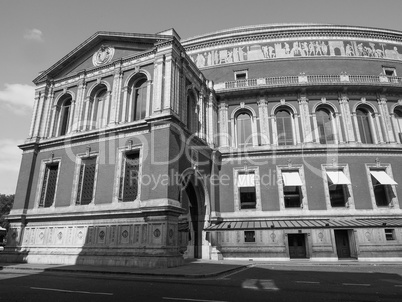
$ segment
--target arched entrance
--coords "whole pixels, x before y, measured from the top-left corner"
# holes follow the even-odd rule
[[[186,227],[182,229],[182,237],[186,238],[182,242],[182,250],[185,258],[191,258],[199,259],[204,258],[202,254],[203,248],[202,248],[205,243],[203,239],[204,234],[203,230],[205,222],[206,211],[204,190],[203,186],[193,173],[187,175],[182,178],[181,199],[182,206],[186,211],[179,219],[182,225],[186,225]]]

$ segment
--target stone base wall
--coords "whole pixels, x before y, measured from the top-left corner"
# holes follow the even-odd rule
[[[178,227],[176,218],[166,217],[129,218],[123,219],[108,219],[104,218],[90,221],[52,221],[28,223],[25,227],[16,224],[11,226],[5,251],[0,256],[0,262],[26,262],[31,263],[101,265],[140,267],[170,267],[183,265],[183,257],[179,250],[179,241]]]
[[[334,229],[309,229],[295,230],[287,229],[285,230],[255,230],[255,242],[246,242],[245,238],[245,234],[243,230],[217,231],[212,236],[212,244],[220,253],[224,259],[288,259],[290,258],[288,236],[291,234],[300,234],[304,236],[306,251],[306,258],[313,260],[337,260],[338,258]],[[394,236],[392,240],[386,238],[385,232],[385,228],[361,228],[357,229],[348,229],[351,235],[349,241],[351,258],[363,259],[384,258],[393,259],[402,255],[402,228],[393,228]]]

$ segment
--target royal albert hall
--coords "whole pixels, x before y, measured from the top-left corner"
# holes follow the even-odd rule
[[[373,260],[402,260],[402,77],[402,32],[365,27],[309,24],[274,24],[236,28],[183,39],[172,29],[155,34],[97,32],[34,79],[36,90],[31,127],[26,142],[20,146],[23,153],[13,209],[8,217],[10,224],[5,251],[0,256],[1,261],[40,263],[115,265],[147,267],[168,267],[181,265],[186,258],[286,261],[297,257],[312,261]]]

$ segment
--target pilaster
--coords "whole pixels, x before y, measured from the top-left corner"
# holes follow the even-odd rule
[[[342,120],[345,131],[345,140],[348,142],[355,142],[356,140],[354,133],[353,126],[352,117],[349,106],[349,100],[347,96],[343,95],[342,94],[339,98],[340,110],[341,110]],[[357,120],[354,113],[354,120],[357,124]],[[360,138],[359,133],[357,130],[356,135]],[[358,127],[355,129],[359,129]]]
[[[228,121],[228,106],[226,103],[222,103],[220,104],[219,105],[219,146],[222,147],[228,147],[229,145]]]
[[[258,105],[259,113],[260,129],[261,145],[269,145],[270,143],[269,120],[268,122],[268,107],[267,102],[265,98],[260,98],[257,103]]]

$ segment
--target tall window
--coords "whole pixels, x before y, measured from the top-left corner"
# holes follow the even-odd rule
[[[92,202],[93,196],[95,179],[96,163],[96,157],[91,157],[87,158],[81,159],[81,163],[79,172],[79,176],[76,205],[86,205]]]
[[[248,147],[253,145],[252,132],[252,123],[251,116],[247,113],[242,113],[237,116],[236,120],[237,142],[237,147],[240,148]]]
[[[373,138],[371,128],[372,117],[369,111],[363,108],[360,108],[356,110],[356,116],[357,118],[361,142],[367,144],[372,144],[373,142]]]
[[[331,207],[345,207],[348,199],[348,187],[351,183],[346,175],[342,169],[338,170],[327,170],[326,172],[327,176],[328,188],[329,195]]]
[[[239,192],[240,202],[240,209],[256,209],[256,205],[257,201],[256,198],[255,175],[254,173],[239,173],[238,176],[237,184]]]
[[[71,105],[71,98],[69,98],[63,102],[60,112],[60,131],[59,135],[61,136],[67,134],[69,126],[70,113]]]
[[[97,128],[101,128],[102,127],[106,124],[107,114],[105,106],[107,94],[107,90],[106,87],[101,89],[95,94],[95,96],[93,102],[93,127]]]
[[[319,109],[316,111],[317,127],[318,125],[319,142],[322,144],[331,144],[335,142],[332,124],[332,122],[333,117],[332,113],[325,109]]]
[[[278,145],[292,145],[294,144],[293,135],[293,120],[291,113],[286,110],[279,110],[276,114],[277,133],[278,139]]]
[[[373,193],[376,205],[379,207],[384,207],[389,206],[392,200],[393,196],[393,192],[391,186],[398,184],[387,174],[386,170],[382,169],[370,169],[370,173]]]
[[[283,188],[283,192],[285,208],[300,208],[302,204],[302,188],[303,184],[298,170],[294,171],[282,171]]]
[[[135,121],[140,120],[145,118],[146,114],[147,91],[147,80],[148,79],[144,78],[139,80],[135,83],[132,93],[133,111],[133,120]]]
[[[41,191],[40,199],[39,203],[39,207],[49,207],[53,205],[56,191],[57,179],[58,175],[58,171],[59,167],[57,163],[46,164],[45,168],[42,186]]]
[[[189,92],[188,96],[187,97],[187,128],[192,132],[197,132],[198,130],[198,125],[197,106],[196,98],[194,94],[195,93]]]
[[[123,154],[123,158],[122,162],[120,179],[119,194],[119,199],[124,202],[130,201],[134,201],[137,197],[138,193],[138,189],[139,161],[139,155],[140,155],[138,151],[134,152],[127,152]]]
[[[402,109],[401,107],[397,107],[394,111],[394,117],[396,121],[396,131],[400,141],[402,144]]]

